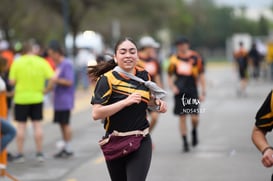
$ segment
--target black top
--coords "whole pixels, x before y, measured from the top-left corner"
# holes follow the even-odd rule
[[[155,77],[156,75],[160,75],[161,73],[161,68],[159,63],[158,60],[151,58],[149,58],[145,59],[140,57],[140,60],[138,62],[138,66],[142,67],[143,68],[148,72],[151,77],[151,81],[154,81],[155,83]]]
[[[106,118],[105,121],[104,127],[108,133],[112,133],[114,130],[123,132],[137,130],[143,130],[149,127],[149,123],[146,118],[146,114],[147,104],[150,98],[150,93],[148,88],[144,86],[144,84],[138,82],[130,79],[119,73],[115,71],[110,71],[100,77],[96,85],[94,93],[92,97],[91,104],[109,105],[124,99],[129,95],[135,92],[140,93],[142,99],[139,104],[133,104],[129,106],[124,108],[118,112],[111,116]],[[141,78],[144,80],[148,80],[150,79],[147,72],[144,70],[136,69],[135,74],[136,76]]]
[[[267,97],[258,111],[256,115],[256,120],[255,124],[256,126],[264,131],[271,131],[273,127],[273,97],[272,90],[268,95]]]
[[[255,65],[258,65],[259,64],[261,59],[261,55],[256,48],[253,48],[249,51],[248,56],[249,57],[250,57]]]
[[[181,57],[174,55],[170,58],[170,64],[168,70],[168,74],[170,75],[174,74],[175,76],[175,84],[181,92],[185,93],[190,93],[194,92],[197,93],[197,79],[200,74],[204,71],[202,67],[202,60],[200,56],[195,52],[194,51],[190,51],[190,52],[187,56]]]

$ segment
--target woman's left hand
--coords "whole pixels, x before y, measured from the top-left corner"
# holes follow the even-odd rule
[[[158,112],[163,113],[165,113],[167,110],[167,103],[165,101],[158,99],[156,99],[155,102],[158,107],[159,105],[159,109]]]

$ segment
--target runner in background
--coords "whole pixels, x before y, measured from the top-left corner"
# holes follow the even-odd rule
[[[253,67],[253,78],[257,80],[260,76],[260,67],[262,60],[262,56],[258,50],[256,44],[257,43],[253,43],[249,52],[248,53],[248,57],[250,60]]]
[[[176,53],[170,57],[170,62],[168,70],[168,82],[171,89],[174,94],[174,99],[175,103],[174,110],[174,114],[179,116],[181,138],[182,136],[183,148],[184,153],[189,151],[189,146],[187,136],[187,131],[186,116],[189,115],[191,116],[192,129],[191,133],[192,139],[192,146],[196,146],[198,143],[198,131],[197,131],[199,120],[199,114],[201,111],[199,107],[200,102],[204,100],[206,94],[205,85],[205,79],[204,74],[200,84],[201,86],[201,91],[198,91],[198,87],[200,80],[200,76],[204,71],[202,64],[202,59],[198,53],[190,49],[189,40],[185,37],[180,37],[175,41],[176,49]]]
[[[157,51],[157,50],[160,46],[160,44],[153,39],[154,38],[148,36],[144,36],[139,40],[139,44],[138,57],[139,57],[138,66],[142,67],[143,68],[148,72],[151,77],[151,80],[155,82],[158,86],[162,87],[162,83],[160,73],[161,75],[161,70],[158,58]],[[158,117],[159,117],[159,113],[155,111],[148,110],[151,119],[150,122],[150,132],[152,131],[157,123]]]
[[[240,80],[240,86],[237,92],[238,96],[246,96],[246,90],[248,78],[247,77],[248,57],[247,59],[247,57],[248,53],[244,47],[244,46],[243,42],[240,42],[239,45],[239,50],[235,51],[234,54],[235,64],[237,69],[238,69]]]

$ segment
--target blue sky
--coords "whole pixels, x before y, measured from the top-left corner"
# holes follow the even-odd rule
[[[222,5],[229,5],[239,7],[243,5],[251,8],[268,8],[273,4],[273,0],[214,0],[217,4]]]

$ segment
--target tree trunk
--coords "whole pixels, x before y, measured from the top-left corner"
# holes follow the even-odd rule
[[[73,36],[73,41],[72,52],[73,60],[76,56],[77,52],[76,40],[77,32],[78,32],[77,28],[74,27],[73,30],[72,34]]]
[[[3,39],[7,40],[10,44],[11,39],[10,30],[10,29],[8,21],[4,21],[6,22],[3,22],[3,27],[2,25],[3,29],[2,28],[3,31]]]

